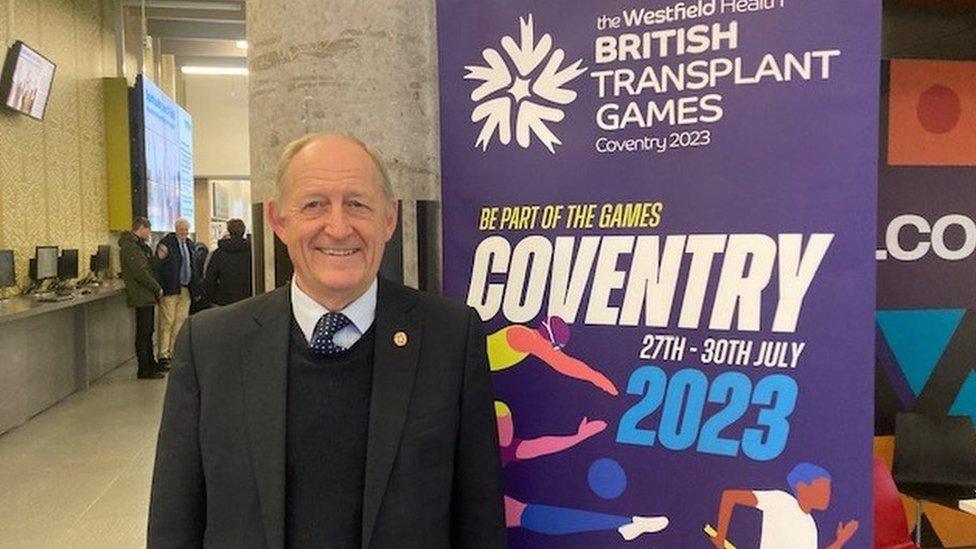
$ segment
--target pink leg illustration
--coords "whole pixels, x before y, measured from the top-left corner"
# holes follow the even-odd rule
[[[531,354],[543,361],[562,375],[589,382],[613,396],[617,396],[619,392],[611,380],[601,373],[579,360],[564,353],[560,350],[553,347],[551,342],[547,340],[536,331],[524,326],[511,326],[506,333],[508,343],[515,350]]]
[[[512,528],[521,526],[521,517],[527,505],[506,495],[504,500],[506,527]]]

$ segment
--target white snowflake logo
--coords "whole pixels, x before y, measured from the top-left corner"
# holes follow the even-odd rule
[[[513,102],[515,106],[515,141],[523,148],[528,148],[533,134],[551,153],[555,153],[554,146],[562,143],[551,130],[547,122],[557,123],[565,117],[561,109],[543,103],[567,105],[577,99],[577,92],[563,87],[586,71],[586,67],[580,67],[582,59],[560,70],[565,57],[563,49],[552,50],[552,37],[546,32],[536,44],[534,37],[533,17],[530,13],[527,19],[520,17],[520,44],[507,35],[502,38],[501,45],[516,70],[514,75],[501,54],[494,48],[485,48],[481,53],[488,66],[469,65],[464,79],[483,82],[471,93],[471,100],[477,103],[471,114],[472,122],[484,121],[475,145],[485,151],[496,132],[500,144],[507,145],[511,142]]]

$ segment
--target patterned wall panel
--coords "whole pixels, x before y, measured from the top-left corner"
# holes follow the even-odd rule
[[[976,295],[973,291],[974,255],[971,248],[960,257],[946,256],[945,249],[964,250],[964,227],[912,232],[912,227],[899,228],[900,221],[910,217],[932,224],[950,215],[971,222],[976,211],[976,157],[972,155],[971,119],[976,118],[976,94],[969,85],[976,74],[976,62],[893,60],[882,65],[881,122],[878,219],[878,258],[875,412],[876,448],[892,444],[896,413],[910,411],[939,415],[969,416],[976,428]],[[938,506],[925,506],[922,527],[923,547],[976,545],[976,518],[958,511]],[[916,256],[901,255],[899,248],[923,244],[931,248]],[[908,506],[914,524],[914,504]]]
[[[15,250],[18,281],[26,282],[28,261],[37,245],[51,244],[66,248],[79,248],[81,270],[87,267],[87,258],[98,246],[109,242],[102,96],[100,78],[114,73],[114,40],[107,0],[0,0],[0,36],[6,46],[18,38],[34,47],[57,64],[55,80],[44,120],[40,122],[8,111],[0,111],[0,199],[0,248]],[[6,17],[13,1],[14,25],[11,30]]]

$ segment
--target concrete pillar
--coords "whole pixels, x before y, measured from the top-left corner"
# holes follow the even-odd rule
[[[124,10],[124,33],[127,79],[132,86],[140,70],[146,75],[152,79],[153,73],[151,49],[145,47],[145,43],[142,39],[142,27],[141,11],[127,6]]]
[[[160,70],[157,78],[157,82],[161,89],[178,103],[185,108],[185,104],[181,102],[181,99],[177,92],[177,76],[178,70],[175,60],[175,55],[169,54],[159,54],[159,66]]]
[[[204,177],[198,177],[194,179],[194,190],[195,212],[194,220],[195,230],[195,240],[205,244],[213,251],[213,243],[211,243],[211,229],[210,227],[212,207],[212,184],[210,180]]]
[[[263,202],[272,197],[276,164],[284,145],[307,132],[330,131],[353,134],[377,149],[384,158],[397,194],[403,200],[404,254],[405,283],[416,285],[417,277],[415,199],[440,199],[440,189],[435,17],[435,1],[406,2],[378,0],[365,4],[354,0],[295,0],[285,3],[274,0],[248,0],[247,21],[252,202]],[[272,245],[265,245],[267,279],[273,281]]]

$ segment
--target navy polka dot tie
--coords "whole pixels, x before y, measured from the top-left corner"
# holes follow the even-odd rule
[[[315,327],[311,340],[310,346],[310,350],[314,353],[321,356],[326,356],[335,354],[345,350],[345,348],[338,345],[333,341],[333,336],[338,332],[350,324],[351,322],[344,314],[335,312],[329,312],[322,316]]]

